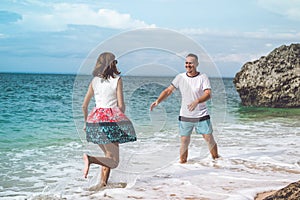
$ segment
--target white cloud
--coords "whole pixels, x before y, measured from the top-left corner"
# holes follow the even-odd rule
[[[221,37],[229,37],[242,38],[263,39],[289,39],[294,40],[292,39],[298,40],[300,37],[300,32],[299,32],[292,30],[288,30],[280,32],[275,32],[270,30],[264,29],[250,32],[246,32],[223,30],[219,30],[201,29],[197,29],[193,28],[195,29],[184,29],[180,30],[180,32],[187,35],[191,35],[195,36],[200,35],[205,35]]]
[[[154,23],[150,25],[143,21],[137,19],[133,19],[129,14],[120,13],[116,10],[104,9],[93,10],[90,6],[83,4],[75,4],[61,3],[59,4],[48,4],[47,11],[39,12],[28,12],[23,14],[23,20],[19,21],[19,24],[25,26],[25,28],[30,30],[49,31],[61,31],[66,29],[68,25],[90,25],[100,27],[120,29],[138,28],[147,27],[155,27]]]
[[[284,16],[285,16],[289,19],[300,21],[300,1],[298,0],[286,0],[282,1],[276,0],[258,0],[258,5],[264,8],[265,9],[277,14]]]
[[[269,43],[266,43],[265,46],[268,47],[273,47],[273,44]]]
[[[240,36],[242,36],[246,38],[264,39],[276,39],[289,39],[294,40],[292,39],[298,40],[300,36],[300,32],[295,31],[291,30],[290,31],[288,30],[280,32],[275,32],[267,30],[258,30],[260,31],[247,32],[241,33]]]
[[[256,60],[262,56],[263,55],[258,54],[242,53],[234,53],[230,54],[217,54],[213,56],[212,57],[215,62],[229,62],[244,63],[249,61],[253,61]]]

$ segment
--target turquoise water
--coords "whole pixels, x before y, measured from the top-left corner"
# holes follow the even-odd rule
[[[43,147],[51,145],[57,145],[74,140],[73,136],[74,126],[72,123],[72,92],[74,77],[76,76],[65,75],[11,74],[0,74],[1,88],[0,99],[1,113],[0,118],[1,152],[5,151],[9,151],[13,148],[24,149],[36,147]]]
[[[86,186],[84,180],[80,179],[82,165],[81,156],[87,149],[94,152],[95,148],[88,146],[85,142],[81,110],[81,104],[91,76],[33,74],[0,74],[0,181],[0,198],[15,199],[33,198],[37,195],[57,193],[68,199],[80,198],[81,189]],[[243,107],[231,79],[227,79],[211,79],[213,90],[213,99],[208,102],[208,107],[214,123],[215,136],[219,144],[221,154],[230,159],[223,165],[229,168],[233,165],[242,170],[249,164],[230,160],[238,156],[240,160],[253,155],[258,155],[250,162],[255,162],[268,154],[273,160],[270,165],[278,167],[293,178],[299,173],[299,133],[300,109],[284,109]],[[139,141],[129,146],[124,145],[124,160],[128,165],[120,164],[120,171],[127,169],[129,165],[137,172],[146,172],[150,165],[142,160],[153,160],[160,162],[152,162],[152,169],[161,169],[158,163],[162,163],[161,160],[165,159],[166,163],[160,165],[169,166],[176,158],[178,149],[177,120],[180,104],[180,93],[176,92],[152,112],[149,111],[149,107],[163,89],[170,84],[173,77],[123,77],[126,112],[134,124],[137,131]],[[197,149],[202,155],[190,153],[192,157],[203,161],[202,165],[205,166],[207,161],[204,157],[208,155],[204,144],[200,152],[199,145],[201,138],[195,139],[198,145],[191,143],[191,149]],[[269,166],[259,171],[256,166],[263,167],[257,164],[251,170],[258,170],[257,176],[262,176]],[[139,184],[134,181],[131,192],[138,191]],[[288,164],[287,169],[297,171],[291,174],[278,162]],[[160,148],[166,150],[159,156],[152,154]],[[139,160],[130,160],[129,152],[137,158],[141,156]],[[258,146],[263,150],[258,152]],[[283,177],[279,172],[278,177]],[[230,163],[230,167],[226,165]],[[131,181],[130,177],[127,181]]]

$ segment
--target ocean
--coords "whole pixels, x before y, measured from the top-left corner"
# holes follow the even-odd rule
[[[180,95],[178,90],[151,112],[149,107],[163,89],[171,83],[173,77],[139,77],[123,76],[124,95],[126,106],[126,114],[132,121],[137,133],[138,141],[120,145],[120,165],[111,172],[108,186],[100,190],[92,189],[99,181],[99,166],[92,165],[87,179],[83,179],[83,152],[101,156],[102,152],[97,146],[86,142],[83,128],[83,117],[81,111],[81,105],[91,76],[83,76],[56,74],[25,74],[1,73],[0,81],[0,199],[109,199],[144,199],[149,200],[181,199],[244,200],[253,199],[258,192],[278,189],[300,179],[300,109],[287,109],[244,107],[234,87],[232,78],[210,78],[213,95],[208,104],[216,140],[218,144],[220,159],[213,160],[202,137],[193,133],[189,153],[188,164],[178,164],[179,156],[178,116],[180,105]]]

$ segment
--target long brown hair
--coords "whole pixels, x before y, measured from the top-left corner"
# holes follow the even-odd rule
[[[105,53],[101,53],[98,58],[94,69],[92,74],[93,74],[94,78],[96,76],[98,76],[105,79],[109,79],[110,77],[114,78],[116,74],[117,75],[118,75],[122,72],[119,72],[116,66],[117,62],[117,60],[115,60],[115,55],[109,52],[103,52]]]

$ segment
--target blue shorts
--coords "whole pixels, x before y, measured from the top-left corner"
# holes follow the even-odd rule
[[[194,128],[197,134],[212,134],[213,131],[212,126],[209,118],[205,120],[196,122],[193,122],[179,121],[179,130],[180,136],[190,136]]]

